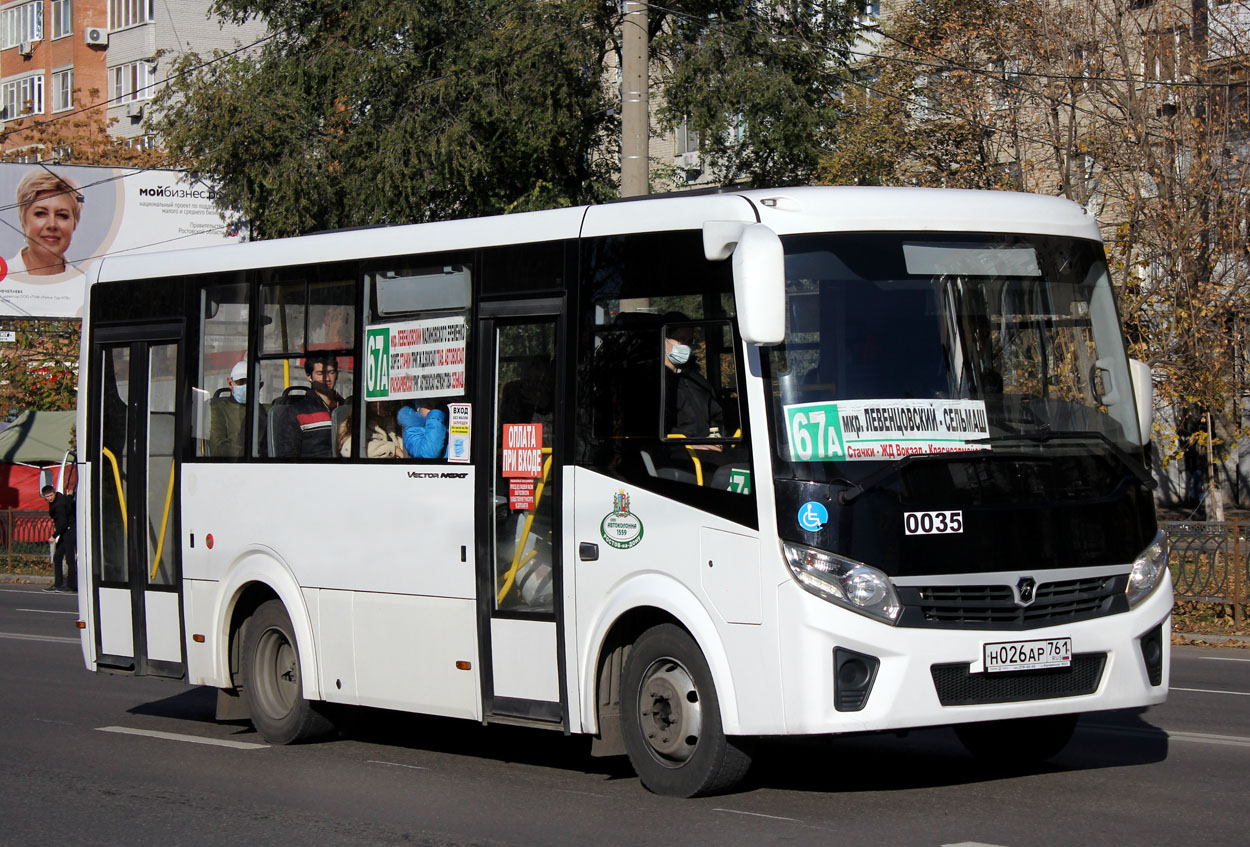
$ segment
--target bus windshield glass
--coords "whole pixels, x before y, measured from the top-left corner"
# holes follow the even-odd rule
[[[1125,353],[1102,248],[1097,242],[1066,237],[1006,234],[925,233],[808,234],[786,238],[787,332],[785,343],[768,349],[768,374],[778,477],[860,484],[882,465],[900,460],[987,457],[1000,450],[1063,453],[1080,450],[1118,455],[1129,465],[1140,464],[1142,447]]]

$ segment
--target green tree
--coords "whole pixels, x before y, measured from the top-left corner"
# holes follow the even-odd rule
[[[251,224],[258,237],[284,236],[325,228],[473,216],[602,200],[615,196],[619,129],[614,69],[619,63],[620,4],[608,0],[217,0],[215,11],[230,20],[262,19],[271,36],[252,49],[217,55],[212,62],[184,55],[157,104],[160,117],[154,125],[179,166],[218,186],[220,204]],[[719,178],[763,184],[805,179],[815,172],[817,132],[828,118],[836,46],[845,44],[853,3],[747,3],[740,0],[677,0],[649,11],[655,41],[652,86],[668,95],[662,122],[690,115],[705,140]]]
[[[811,182],[824,153],[822,140],[836,122],[838,97],[845,82],[847,49],[856,39],[855,15],[863,4],[841,0],[814,2],[703,2],[676,4],[651,25],[656,31],[652,57],[661,64],[659,123],[668,130],[684,122],[701,139],[700,154],[716,182],[764,187]]]

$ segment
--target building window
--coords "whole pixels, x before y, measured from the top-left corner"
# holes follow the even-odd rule
[[[109,17],[110,29],[115,30],[138,24],[154,21],[154,0],[110,0],[109,7]]]
[[[153,94],[153,85],[155,81],[155,67],[146,61],[138,61],[118,66],[112,69],[110,80],[110,101],[115,104],[150,98]]]
[[[72,0],[51,0],[51,30],[50,37],[54,39],[67,36],[72,34]]]
[[[36,1],[6,8],[0,14],[0,45],[5,49],[19,46],[22,42],[33,42],[43,38],[43,0]]]
[[[6,120],[29,114],[42,114],[44,110],[44,76],[39,74],[9,81],[0,84],[0,104],[3,108]]]
[[[52,110],[56,112],[73,109],[73,68],[52,72],[51,86],[52,90]]]

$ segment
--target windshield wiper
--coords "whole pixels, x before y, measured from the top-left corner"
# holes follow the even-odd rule
[[[1070,432],[1052,430],[1047,423],[1038,429],[1031,431],[1023,431],[1006,435],[994,436],[976,441],[979,445],[1027,440],[1036,443],[1043,443],[1055,439],[1070,440],[1087,439],[1094,438],[1111,448],[1111,452],[1130,470],[1135,478],[1151,490],[1155,490],[1159,485],[1150,472],[1141,461],[1103,433],[1095,431]]]
[[[859,482],[853,484],[847,489],[839,493],[837,498],[839,505],[848,505],[864,493],[878,486],[887,478],[919,458],[927,458],[931,454],[913,454],[893,461],[873,472]]]
[[[1062,432],[1051,430],[1047,423],[1034,430],[976,440],[970,443],[978,445],[1026,440],[1036,443],[1042,443],[1055,439],[1079,439],[1096,438],[1110,447],[1113,453],[1131,471],[1131,475],[1152,491],[1159,485],[1144,464],[1130,453],[1122,448],[1104,434],[1097,432]],[[975,457],[980,458],[993,457],[989,452],[974,451],[969,453],[949,454],[915,454],[898,459],[880,468],[838,494],[837,500],[840,505],[848,505],[865,493],[879,486],[884,480],[900,471],[916,459],[940,457],[948,459],[955,457]]]

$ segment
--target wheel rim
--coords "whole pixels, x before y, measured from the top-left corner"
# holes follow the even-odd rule
[[[652,663],[642,677],[638,701],[641,732],[653,757],[666,766],[674,767],[682,765],[694,755],[702,729],[702,705],[698,690],[690,673],[680,662],[670,658],[663,658]]]
[[[300,684],[297,652],[287,637],[280,629],[270,628],[259,637],[256,650],[257,685],[256,698],[261,708],[270,716],[280,718],[289,713],[300,694]]]

